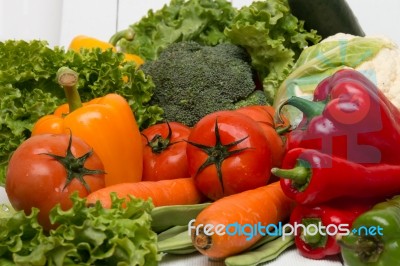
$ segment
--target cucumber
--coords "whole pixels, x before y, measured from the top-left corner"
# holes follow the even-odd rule
[[[324,38],[328,37],[337,33],[346,33],[363,37],[365,34],[360,25],[356,17],[346,1],[347,0],[288,0],[292,13],[295,16],[300,20],[305,21],[304,28],[307,30],[317,30],[317,33]]]

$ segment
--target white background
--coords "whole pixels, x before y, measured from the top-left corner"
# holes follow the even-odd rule
[[[22,9],[23,6],[27,6],[26,2],[36,6],[42,1],[58,1],[62,2],[62,12],[58,19],[60,20],[60,25],[50,21],[47,23],[48,27],[58,28],[60,33],[54,41],[50,41],[52,46],[57,45],[67,47],[74,36],[82,34],[91,36],[106,41],[118,30],[124,29],[144,16],[150,8],[157,9],[161,8],[164,4],[169,3],[169,0],[0,0],[0,41],[4,41],[5,39],[20,38],[21,32],[5,30],[7,28],[14,28],[18,29],[18,23],[31,31],[31,35],[36,34],[32,28],[36,20],[45,20],[51,17],[47,14],[41,14],[38,12],[44,12],[46,8],[38,8],[22,20],[16,21],[8,17],[13,16],[12,10],[6,10],[7,6],[5,3],[18,2],[19,12],[28,12],[34,9],[33,7]],[[347,0],[354,13],[358,19],[362,27],[367,35],[385,35],[400,44],[400,0]],[[233,4],[237,7],[250,4],[252,0],[232,0]],[[39,31],[36,36],[41,37]],[[51,7],[47,3],[46,7]]]
[[[42,32],[45,28],[34,30],[34,26],[41,23],[53,31],[52,39],[48,38],[51,46],[57,45],[67,47],[74,36],[83,34],[107,41],[116,31],[124,29],[144,16],[150,8],[159,9],[170,0],[38,0],[0,0],[0,40],[25,38],[23,39],[40,38],[45,39]],[[400,45],[400,0],[347,0],[364,31],[368,35],[383,35],[393,40]],[[282,256],[267,265],[289,265],[294,264],[298,266],[305,265],[341,265],[337,257],[331,260],[317,261],[308,260],[298,255],[295,249],[291,249]],[[164,259],[162,265],[217,265],[221,264],[208,261],[205,257],[196,255],[187,257],[172,257]],[[49,9],[54,7],[53,2],[45,4],[45,8],[39,6],[41,1],[59,1],[61,6],[60,13]],[[251,0],[231,0],[236,7],[251,4]],[[7,200],[4,190],[0,187],[0,203]],[[24,19],[17,18],[17,13],[13,12],[20,12]],[[11,10],[11,3],[15,5],[15,11]],[[55,35],[54,31],[59,33]]]

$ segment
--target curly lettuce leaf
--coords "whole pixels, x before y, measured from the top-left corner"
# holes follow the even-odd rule
[[[140,128],[144,128],[161,120],[163,111],[157,106],[150,106],[149,102],[153,94],[154,84],[151,78],[144,75],[142,71],[137,69],[134,62],[124,62],[122,53],[115,53],[110,50],[104,52],[99,49],[89,50],[82,50],[80,54],[58,48],[50,49],[45,41],[29,41],[10,40],[0,43],[0,136],[3,141],[0,142],[0,185],[4,184],[4,179],[9,156],[25,139],[29,137],[34,123],[41,117],[54,111],[56,107],[65,102],[64,92],[56,81],[56,74],[58,69],[63,66],[67,66],[79,73],[79,92],[83,101],[87,101],[106,94],[116,92],[123,96],[129,103]]]
[[[161,257],[157,250],[157,234],[151,230],[151,217],[150,213],[153,207],[152,202],[133,198],[123,207],[123,201],[112,194],[112,208],[106,210],[99,203],[92,207],[86,207],[86,201],[75,194],[72,198],[74,204],[72,208],[66,211],[61,210],[59,206],[53,208],[50,215],[52,221],[60,226],[46,234],[37,221],[38,209],[33,208],[30,215],[25,215],[23,211],[0,212],[0,259],[1,265],[115,265],[157,265]]]
[[[320,41],[320,36],[314,31],[307,32],[304,28],[304,22],[297,19],[291,12],[288,4],[286,0],[276,0],[272,1],[255,1],[248,6],[241,7],[232,24],[224,31],[230,42],[244,47],[249,53],[252,59],[252,64],[254,68],[263,82],[263,88],[270,102],[274,99],[276,91],[281,83],[289,74],[295,62],[302,50],[310,44],[316,43]]]
[[[158,58],[159,53],[169,45],[176,42],[190,40],[198,42],[205,45],[215,45],[226,41],[226,37],[224,34],[225,27],[230,24],[238,9],[233,7],[231,2],[226,0],[172,0],[169,4],[158,10],[154,11],[150,9],[145,17],[139,21],[129,26],[134,32],[135,36],[133,40],[121,39],[118,44],[122,51],[130,53],[136,54],[147,60],[153,60]]]

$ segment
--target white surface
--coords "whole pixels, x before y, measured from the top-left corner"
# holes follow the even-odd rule
[[[58,45],[61,35],[60,31],[62,18],[62,6],[63,0],[14,0],[10,1],[6,0],[0,0],[0,39],[25,39],[29,40],[36,39],[43,39],[48,41],[50,45]]]
[[[337,256],[328,259],[322,260],[311,260],[300,256],[297,252],[294,246],[287,250],[274,260],[260,265],[277,266],[286,266],[290,265],[303,266],[338,266],[342,265],[342,264]],[[205,256],[194,254],[189,256],[169,255],[164,258],[160,264],[160,266],[222,266],[226,265],[222,262],[209,261]]]

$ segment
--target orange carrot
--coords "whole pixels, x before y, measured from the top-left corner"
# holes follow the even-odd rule
[[[118,197],[127,200],[129,199],[129,195],[146,200],[151,198],[155,207],[159,206],[174,205],[196,204],[204,201],[204,196],[199,192],[195,186],[192,178],[181,178],[177,179],[156,181],[144,181],[132,183],[122,183],[109,186],[93,192],[87,196],[87,205],[95,204],[98,200],[105,208],[111,208],[111,193],[115,192]]]
[[[240,253],[251,246],[262,237],[258,230],[254,230],[254,225],[258,225],[266,226],[283,222],[288,219],[295,203],[283,194],[279,181],[269,185],[246,191],[219,199],[199,213],[193,224],[189,224],[193,244],[199,252],[207,256],[212,259],[222,259],[232,255]],[[239,228],[245,230],[246,234],[231,234]],[[247,225],[253,225],[252,229]],[[226,231],[230,232],[227,235]]]

